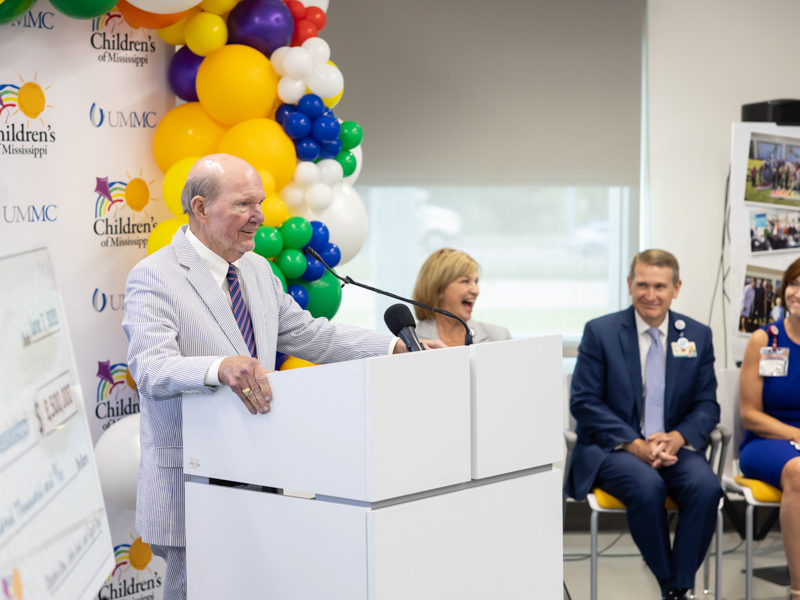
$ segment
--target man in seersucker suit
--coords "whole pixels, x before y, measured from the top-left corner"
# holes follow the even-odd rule
[[[256,231],[263,221],[261,204],[265,196],[260,177],[247,162],[229,155],[217,154],[200,159],[191,169],[181,197],[190,225],[181,227],[170,244],[139,263],[129,274],[126,290],[126,313],[122,324],[129,342],[128,362],[141,398],[141,455],[137,495],[136,525],[144,541],[168,563],[163,600],[177,600],[186,598],[186,571],[181,410],[182,394],[212,394],[220,384],[229,386],[253,415],[269,412],[272,396],[266,374],[274,368],[276,350],[317,363],[329,363],[407,351],[394,336],[313,318],[288,296],[266,260],[252,253]],[[438,340],[427,343],[431,347],[444,347]]]

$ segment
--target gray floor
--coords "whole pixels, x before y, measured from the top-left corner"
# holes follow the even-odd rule
[[[630,535],[626,533],[615,545],[599,558],[598,585],[598,600],[660,600],[660,593],[655,579],[639,555]],[[589,533],[566,533],[564,537],[564,578],[573,600],[589,600],[589,560],[570,560],[569,555],[586,555],[589,551]],[[724,600],[745,600],[745,577],[743,571],[745,564],[744,543],[735,550],[741,538],[734,532],[724,534],[723,550],[728,552],[723,559],[723,578],[722,595]],[[766,539],[755,544],[754,563],[756,567],[777,566],[786,564],[780,533],[771,533]],[[789,598],[788,589],[754,577],[754,600],[785,600]],[[700,599],[713,600],[714,576],[714,566],[712,560],[711,579],[711,594],[705,597],[702,593],[703,578],[701,570],[698,574],[696,587]],[[599,548],[603,549],[617,537],[618,533],[601,533],[599,537]],[[637,556],[618,556],[634,554]]]

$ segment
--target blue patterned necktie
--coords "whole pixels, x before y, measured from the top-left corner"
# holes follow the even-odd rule
[[[230,263],[227,276],[229,291],[232,303],[232,309],[237,323],[253,359],[257,357],[256,347],[252,325],[248,310],[242,294],[235,267]]]
[[[646,439],[651,434],[665,432],[664,421],[665,369],[664,351],[661,343],[659,329],[651,328],[646,331],[653,339],[647,354],[645,368],[645,394],[643,435]]]

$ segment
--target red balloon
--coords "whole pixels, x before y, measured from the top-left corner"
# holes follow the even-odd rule
[[[301,46],[307,39],[319,36],[318,35],[318,31],[312,22],[304,19],[303,20],[297,21],[295,27],[294,34],[291,45],[294,46]]]
[[[306,9],[303,3],[298,0],[291,0],[286,3],[293,16],[295,22],[302,20],[306,17]]]
[[[327,19],[325,12],[320,8],[316,6],[311,6],[306,9],[305,19],[313,24],[318,31],[322,31],[326,25]]]

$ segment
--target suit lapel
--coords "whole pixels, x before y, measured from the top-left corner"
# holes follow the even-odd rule
[[[255,270],[247,261],[245,256],[239,262],[241,272],[247,299],[248,307],[255,338],[257,355],[262,365],[270,361],[266,355],[268,344],[266,335],[267,325],[265,310],[260,310],[259,308],[262,301],[258,293],[257,278]]]
[[[181,226],[172,241],[179,263],[188,269],[187,278],[208,308],[220,327],[226,335],[239,355],[250,356],[249,351],[234,317],[231,307],[225,293],[216,282],[205,264],[187,239]]]
[[[621,345],[629,373],[634,395],[634,399],[637,409],[639,418],[642,415],[643,389],[641,369],[641,362],[636,324],[632,305],[628,310],[623,320],[619,333]]]
[[[674,326],[675,319],[674,314],[670,311],[668,316],[669,322],[666,347],[665,346],[666,358],[665,404],[665,425],[667,425],[667,417],[670,413],[672,398],[674,394],[679,374],[686,359],[680,359],[673,356],[671,343],[678,340],[679,334],[677,330]]]

